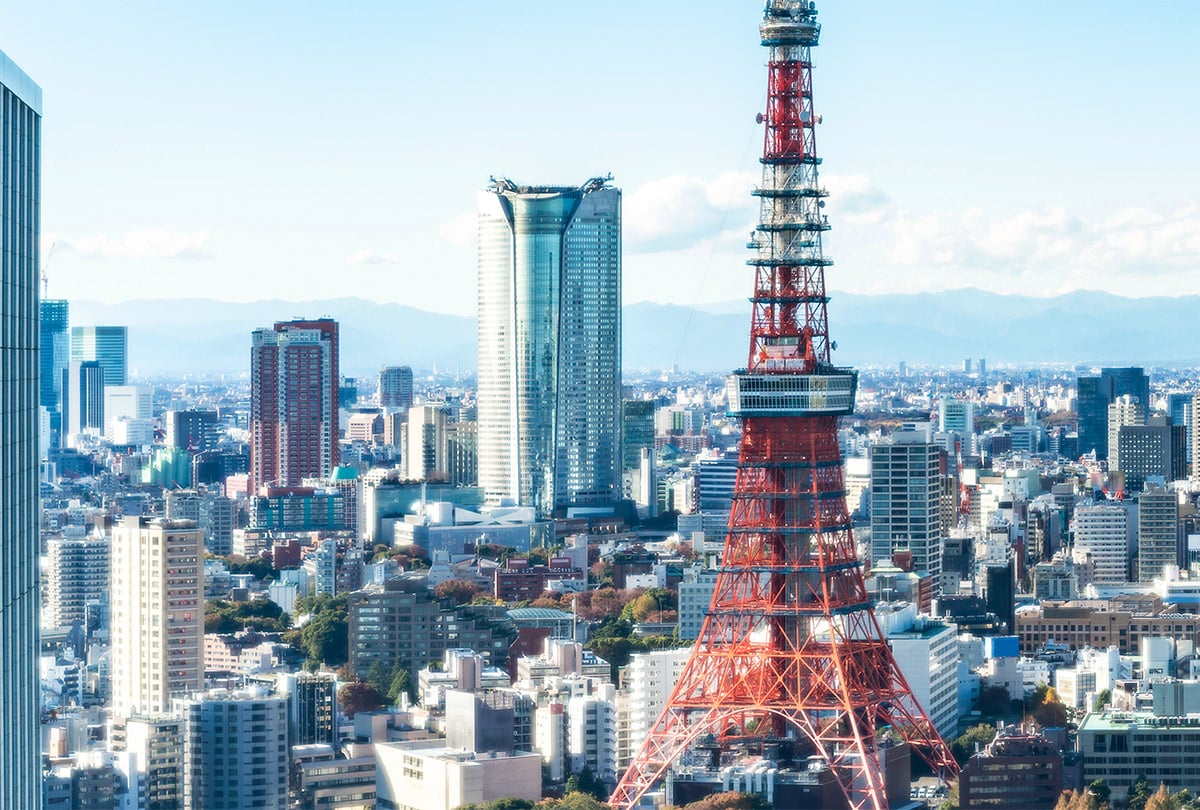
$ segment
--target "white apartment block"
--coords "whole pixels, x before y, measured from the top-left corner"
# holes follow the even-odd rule
[[[170,522],[131,516],[122,520],[112,532],[110,577],[111,587],[110,624],[111,629],[112,705],[118,714],[168,711],[172,697],[201,689],[203,683],[204,557],[204,532],[189,521]]]

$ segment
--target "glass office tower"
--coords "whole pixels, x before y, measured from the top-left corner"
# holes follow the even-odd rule
[[[71,328],[70,360],[74,362],[96,361],[104,369],[104,386],[117,386],[126,384],[127,370],[127,326],[78,326]]]
[[[39,313],[40,157],[41,89],[0,51],[0,217],[0,483],[0,728],[5,736],[0,749],[0,808],[40,808],[42,804],[39,726],[39,593],[38,574],[39,354],[38,349]]]
[[[479,227],[478,344],[479,349],[478,430],[479,482],[490,502],[535,506],[542,515],[564,507],[612,505],[621,497],[621,298],[620,191],[595,178],[580,187],[519,186],[507,180],[495,181],[480,197]]]
[[[61,299],[52,300],[44,299],[40,303],[40,404],[51,411],[60,411],[62,378],[69,359],[69,345],[67,332],[69,319],[69,302]]]

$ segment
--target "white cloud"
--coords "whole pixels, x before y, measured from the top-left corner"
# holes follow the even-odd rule
[[[349,254],[346,259],[348,264],[367,264],[371,265],[386,264],[399,264],[403,261],[402,257],[396,254],[381,253],[368,249],[362,249]]]
[[[712,180],[677,175],[650,182],[626,194],[623,203],[623,233],[626,247],[632,252],[652,252],[686,250],[702,244],[711,244],[713,239],[732,230],[741,233],[754,218],[756,207],[750,193],[756,181],[752,175],[740,173],[725,173]]]
[[[130,230],[119,236],[104,234],[85,237],[60,237],[53,240],[51,246],[54,251],[70,254],[89,259],[164,259],[205,260],[213,258],[207,246],[208,232],[177,233],[161,229]]]

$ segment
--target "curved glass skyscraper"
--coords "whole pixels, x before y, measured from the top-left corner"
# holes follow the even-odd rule
[[[507,180],[496,181],[480,196],[478,273],[478,448],[479,482],[489,502],[529,504],[545,515],[565,506],[613,505],[620,498],[621,450],[621,292],[620,191],[595,178],[580,187],[519,186]]]
[[[38,473],[39,337],[38,271],[40,220],[40,153],[41,89],[0,51],[0,235],[0,727],[5,737],[0,749],[0,808],[38,808],[42,807],[39,725],[40,696],[38,659],[39,593]]]

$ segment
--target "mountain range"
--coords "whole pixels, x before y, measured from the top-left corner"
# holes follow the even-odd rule
[[[958,365],[965,358],[987,358],[989,364],[1094,364],[1195,365],[1200,359],[1195,327],[1200,310],[1200,296],[1128,298],[1088,290],[1044,298],[961,289],[941,292],[900,295],[834,294],[829,305],[831,333],[838,343],[836,363],[856,366],[893,365],[903,360],[915,365]],[[277,300],[235,303],[206,299],[135,300],[114,304],[72,300],[70,318],[72,325],[123,324],[129,327],[130,370],[136,375],[243,374],[248,371],[250,330],[294,317],[332,316],[340,323],[341,367],[345,375],[374,375],[382,365],[410,364],[417,369],[469,373],[475,369],[475,319],[353,297],[296,302]],[[693,307],[638,302],[623,309],[623,364],[626,369],[722,371],[745,365],[751,306],[743,301]]]

